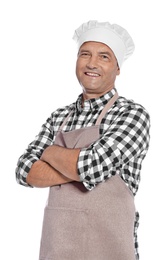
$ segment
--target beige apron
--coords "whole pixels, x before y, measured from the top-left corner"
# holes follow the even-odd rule
[[[45,208],[40,253],[39,260],[128,260],[135,260],[134,247],[134,228],[135,212],[134,199],[132,194],[120,176],[117,174],[104,182],[99,184],[91,191],[87,191],[82,183],[74,182],[58,186],[54,186],[50,188],[48,202]],[[96,125],[63,133],[62,129],[70,115],[64,121],[56,138],[55,144],[70,148],[80,148],[89,146],[93,142],[99,139],[99,128],[101,120],[107,111],[117,99],[118,95],[116,93],[113,98],[107,103],[97,120]]]

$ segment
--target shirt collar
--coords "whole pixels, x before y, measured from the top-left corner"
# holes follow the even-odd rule
[[[98,110],[102,108],[106,105],[109,100],[114,96],[117,91],[116,92],[116,88],[113,88],[113,89],[105,94],[98,98],[94,98],[89,100],[85,100],[84,103],[84,107],[82,107],[82,94],[79,95],[77,100],[75,104],[75,108],[78,113],[81,113],[83,111],[89,111]]]

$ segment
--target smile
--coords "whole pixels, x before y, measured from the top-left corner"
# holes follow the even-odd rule
[[[97,73],[85,72],[85,75],[93,77],[98,77],[101,76]]]

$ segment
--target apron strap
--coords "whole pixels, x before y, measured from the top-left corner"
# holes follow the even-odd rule
[[[103,109],[98,117],[96,122],[95,125],[100,125],[102,119],[109,109],[110,108],[111,108],[118,98],[119,96],[117,92],[116,92],[114,96],[110,99]]]

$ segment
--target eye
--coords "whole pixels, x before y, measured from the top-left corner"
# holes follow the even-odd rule
[[[87,58],[91,55],[89,51],[85,50],[80,50],[79,54],[78,52],[78,57],[85,58]]]
[[[108,55],[102,54],[101,57],[103,60],[109,60],[109,56]]]
[[[86,57],[90,55],[90,53],[86,52],[81,52],[79,56]]]

